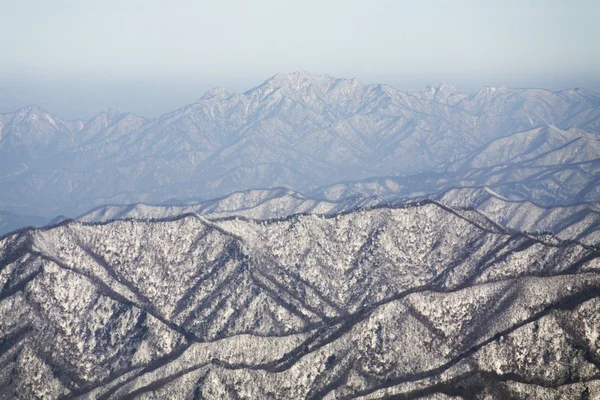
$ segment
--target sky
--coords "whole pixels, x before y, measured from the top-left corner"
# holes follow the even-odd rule
[[[540,87],[556,90],[581,86],[600,93],[600,1],[596,0],[452,0],[310,0],[296,1],[274,0],[165,1],[153,0],[0,0],[0,112],[8,112],[28,103],[35,103],[56,114],[68,118],[88,118],[110,106],[152,118],[195,101],[212,87],[224,87],[231,92],[242,92],[256,86],[276,73],[300,70],[358,79],[364,83],[387,83],[402,90],[415,90],[444,81],[472,92],[483,86]]]

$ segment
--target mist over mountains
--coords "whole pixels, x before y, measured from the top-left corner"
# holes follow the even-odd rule
[[[399,180],[405,195],[415,191],[437,192],[442,179],[442,189],[466,184],[508,186],[506,190],[493,188],[504,195],[511,191],[532,190],[531,195],[544,203],[555,204],[568,200],[588,201],[593,198],[598,166],[598,132],[600,128],[600,95],[581,89],[554,92],[538,89],[485,88],[470,94],[445,84],[418,92],[403,93],[387,85],[363,85],[354,79],[337,79],[324,75],[297,72],[276,75],[257,87],[240,94],[229,94],[223,89],[213,89],[195,103],[152,120],[110,109],[87,121],[66,121],[35,106],[26,107],[14,113],[0,115],[0,189],[4,194],[0,200],[0,209],[51,218],[59,214],[77,215],[100,204],[152,203],[191,197],[207,199],[241,190],[282,186],[305,193],[337,182],[392,175],[402,177],[419,173],[432,173],[430,186],[415,189]],[[563,191],[549,187],[554,179],[570,186]],[[527,189],[518,188],[520,181],[528,181]]]
[[[33,105],[0,117],[0,399],[429,399],[589,399],[600,396],[600,96],[584,89],[563,90],[484,88],[472,94],[445,84],[406,94],[386,85],[364,85],[356,80],[298,72],[277,75],[243,94],[213,88],[195,103],[151,120],[110,109],[87,121],[61,119]]]

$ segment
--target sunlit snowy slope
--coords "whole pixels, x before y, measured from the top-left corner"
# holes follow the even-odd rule
[[[446,398],[453,395],[462,398],[592,398],[600,394],[600,317],[600,253],[592,248],[546,236],[535,237],[506,230],[476,211],[457,211],[435,202],[425,201],[417,205],[375,208],[330,216],[298,215],[277,220],[254,221],[235,216],[210,221],[193,213],[162,221],[123,220],[94,224],[72,221],[47,229],[27,230],[0,239],[0,398],[205,398],[209,399],[240,398]]]
[[[600,245],[600,206],[596,202],[562,206],[541,206],[526,200],[509,200],[485,187],[468,187],[454,189],[417,198],[395,197],[391,195],[384,197],[373,196],[367,197],[357,194],[350,198],[339,200],[321,200],[305,196],[287,189],[269,189],[240,192],[214,200],[177,206],[173,205],[147,205],[143,204],[102,206],[80,216],[76,219],[85,222],[104,222],[116,219],[152,219],[169,218],[188,213],[196,213],[211,219],[232,216],[263,220],[278,218],[304,213],[328,215],[360,208],[369,208],[387,204],[398,205],[424,199],[434,199],[457,210],[470,209],[479,210],[496,223],[513,230],[533,232],[549,232],[564,240],[577,240],[590,245]]]

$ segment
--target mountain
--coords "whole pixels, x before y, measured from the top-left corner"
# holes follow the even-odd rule
[[[329,200],[334,200],[357,195],[390,198],[401,196],[411,196],[416,197],[443,191],[456,187],[485,186],[509,199],[520,200],[525,199],[547,206],[570,204],[585,202],[597,202],[600,197],[600,135],[585,133],[575,128],[565,131],[552,126],[545,126],[517,133],[494,140],[465,157],[456,157],[435,170],[412,175],[400,174],[337,183],[320,188],[308,193],[312,196]]]
[[[353,197],[339,201],[324,201],[310,198],[300,193],[282,188],[236,192],[221,198],[200,202],[181,205],[153,205],[141,204],[100,206],[75,218],[79,221],[86,222],[105,222],[116,219],[163,219],[190,213],[202,215],[211,218],[220,218],[234,216],[263,220],[286,217],[295,214],[307,213],[322,214],[333,214],[376,205],[380,203],[380,199],[374,198]]]
[[[0,209],[53,217],[58,214],[74,215],[103,204],[159,203],[172,198],[200,197],[211,198],[242,190],[283,186],[296,191],[306,192],[341,181],[365,179],[376,176],[407,176],[451,170],[453,174],[444,179],[490,186],[497,177],[487,164],[513,162],[504,175],[514,174],[510,181],[530,180],[527,176],[545,173],[548,178],[530,192],[546,201],[560,188],[551,188],[553,179],[576,179],[576,186],[591,182],[597,173],[596,141],[600,126],[600,96],[582,89],[554,92],[538,89],[485,88],[470,94],[446,84],[416,92],[404,93],[384,84],[364,85],[354,79],[337,79],[324,75],[295,72],[288,74],[278,74],[245,93],[229,93],[223,89],[212,89],[196,102],[152,120],[114,112],[104,113],[88,121],[65,121],[36,107],[28,107],[17,112],[0,116],[0,192]],[[516,144],[518,133],[536,131],[529,136],[567,136],[571,143],[552,141],[548,146],[565,145],[563,155],[549,154],[545,163],[530,159],[541,155],[535,150],[536,138],[522,139],[531,144],[518,158],[522,162],[515,166],[514,147],[502,158],[495,153],[491,143],[507,137]],[[568,151],[578,148],[584,152],[570,157]],[[476,170],[470,176],[466,171],[467,166]],[[491,155],[501,158],[487,160],[483,156]]]
[[[600,370],[597,309],[600,304],[600,252],[580,244],[507,231],[476,211],[460,213],[433,200],[414,205],[363,210],[329,216],[299,215],[276,220],[256,221],[233,217],[210,221],[194,214],[153,221],[131,220],[89,224],[70,220],[48,229],[30,229],[3,237],[0,246],[0,398],[270,398],[536,398],[593,398],[600,394]]]
[[[78,121],[72,122],[63,120],[46,112],[37,106],[27,106],[12,114],[0,114],[0,147],[2,174],[2,178],[18,175],[27,171],[31,162],[36,159],[50,154],[59,152],[64,149],[75,145],[76,141],[74,135],[82,123]]]
[[[517,231],[538,232],[549,232],[564,240],[576,240],[589,245],[600,245],[600,205],[596,203],[587,203],[564,206],[541,206],[526,200],[509,200],[485,187],[453,188],[445,192],[430,194],[417,198],[395,197],[364,197],[359,195],[339,200],[319,200],[284,188],[255,190],[234,193],[226,197],[200,202],[193,202],[182,205],[150,205],[142,204],[101,206],[79,216],[75,219],[82,222],[106,222],[117,219],[165,219],[191,213],[198,214],[210,219],[217,219],[227,217],[240,217],[258,220],[266,220],[287,217],[296,214],[305,214],[330,215],[360,209],[364,209],[386,205],[400,205],[417,201],[432,199],[451,207],[460,213],[475,209],[481,212],[495,223]],[[57,224],[63,220],[52,221]]]
[[[525,200],[518,201],[505,198],[485,187],[468,188],[452,189],[443,193],[427,196],[451,207],[460,209],[471,208],[479,210],[496,223],[514,230],[530,232],[549,232],[564,240],[576,240],[589,245],[600,245],[600,203],[587,203],[564,206],[545,207]]]
[[[597,134],[586,133],[575,128],[566,131],[547,125],[531,130],[517,133],[492,141],[479,151],[471,155],[463,162],[455,162],[452,168],[473,169],[479,169],[510,165],[526,165],[538,167],[545,166],[567,165],[594,161],[600,159],[600,140]]]

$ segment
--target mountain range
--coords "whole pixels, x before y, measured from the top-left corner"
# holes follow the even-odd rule
[[[555,92],[539,89],[484,88],[472,94],[445,84],[418,92],[402,92],[387,85],[364,85],[354,79],[337,79],[324,75],[299,72],[277,75],[245,93],[230,94],[223,89],[212,89],[195,103],[150,120],[111,109],[87,121],[66,121],[33,105],[0,117],[0,210],[52,218],[59,214],[75,216],[101,204],[158,203],[174,198],[212,198],[247,189],[282,187],[306,193],[341,182],[392,176],[404,195],[445,190],[455,186],[487,186],[509,199],[513,194],[547,205],[597,200],[600,120],[600,96],[580,88]]]
[[[580,135],[574,131],[562,131],[550,125],[494,140],[484,147],[468,156],[446,164],[437,170],[412,175],[400,174],[342,182],[322,187],[310,192],[314,196],[332,200],[358,195],[371,196],[375,195],[383,197],[416,196],[441,192],[457,187],[486,186],[506,198],[517,200],[527,199],[542,205],[565,205],[584,202],[597,202],[600,197],[600,153],[597,134]]]
[[[23,230],[0,239],[0,398],[78,398],[82,399],[177,398],[379,399],[514,398],[593,398],[600,393],[599,250],[581,244],[509,231],[475,211],[460,212],[432,200],[416,204],[360,210],[329,216],[299,215],[262,222],[233,217],[209,221],[193,213],[155,221],[119,220],[103,223],[67,221],[51,228]]]
[[[110,109],[87,121],[68,121],[32,105],[0,116],[0,399],[429,399],[592,399],[600,396],[600,95],[581,89],[562,90],[485,88],[471,94],[444,83],[418,92],[401,92],[387,85],[364,85],[356,80],[297,72],[277,75],[243,94],[213,88],[195,103],[152,120]]]
[[[575,240],[590,245],[600,245],[600,205],[596,203],[586,203],[563,206],[541,206],[526,200],[509,200],[485,187],[464,187],[415,198],[394,197],[388,198],[375,196],[369,197],[356,196],[339,200],[320,200],[283,188],[256,190],[237,192],[225,197],[204,202],[192,202],[181,205],[154,205],[140,204],[100,206],[75,218],[82,222],[106,222],[118,219],[134,219],[141,220],[166,219],[190,213],[201,215],[211,220],[229,217],[240,217],[256,220],[269,220],[287,217],[297,214],[333,215],[357,209],[366,209],[391,205],[398,206],[426,200],[435,200],[444,205],[451,207],[457,212],[477,210],[499,225],[516,231],[535,232],[548,232],[563,240]]]

